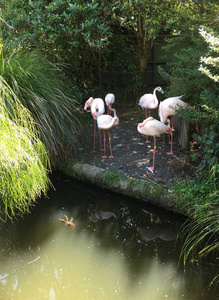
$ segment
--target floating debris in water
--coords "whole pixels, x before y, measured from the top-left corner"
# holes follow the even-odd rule
[[[68,230],[70,230],[75,227],[75,224],[72,222],[74,218],[72,216],[70,220],[67,219],[69,218],[65,215],[66,220],[62,219],[60,219],[58,220],[65,223],[65,224],[68,228]]]

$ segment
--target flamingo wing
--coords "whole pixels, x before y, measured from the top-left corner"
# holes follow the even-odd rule
[[[94,99],[93,100],[93,101],[91,105],[91,113],[94,119],[96,120],[98,115],[100,115],[104,114],[105,111],[104,102],[101,98],[96,98]]]
[[[155,119],[151,117],[149,117],[142,123],[138,124],[138,126],[137,128],[140,133],[146,135],[159,137],[162,133],[165,133],[169,131],[169,127],[166,125]]]
[[[153,94],[144,94],[139,100],[139,104],[142,108],[143,109],[147,108],[150,109],[157,108],[153,106],[155,106],[155,100]]]

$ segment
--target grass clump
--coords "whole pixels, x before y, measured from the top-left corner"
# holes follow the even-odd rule
[[[23,107],[16,95],[9,86],[4,79],[0,76],[0,148],[0,212],[5,218],[8,217],[13,218],[19,213],[23,213],[28,211],[31,204],[43,193],[45,193],[50,183],[48,176],[49,160],[46,148],[40,139],[35,123],[27,109]]]
[[[209,205],[212,201],[211,195],[218,194],[218,164],[216,164],[209,169],[209,172],[203,173],[201,178],[199,174],[196,179],[183,181],[179,182],[170,188],[174,191],[176,202],[175,206],[178,211],[186,215],[196,218],[200,213],[208,211]],[[219,200],[216,200],[217,204],[219,205]]]
[[[71,85],[64,76],[59,68],[49,62],[42,53],[36,51],[31,51],[19,49],[17,51],[7,52],[3,61],[0,65],[0,72],[24,106],[30,111],[34,120],[37,124],[41,135],[41,138],[49,153],[52,167],[57,168],[61,167],[64,163],[72,154],[78,143],[77,138],[80,128],[80,123],[76,117],[76,112],[79,113],[75,106],[76,101],[69,97]]]
[[[209,170],[209,172],[202,176],[202,179],[192,180],[175,185],[175,193],[177,201],[177,209],[190,217],[188,219],[182,227],[179,237],[183,242],[183,245],[181,251],[180,259],[183,259],[184,266],[190,259],[197,261],[210,256],[216,264],[218,264],[219,252],[219,200],[218,177],[218,165],[216,162]],[[212,280],[212,283],[219,278],[219,271]]]
[[[205,203],[205,208],[200,211],[196,216],[192,215],[182,227],[179,236],[183,243],[180,256],[180,260],[184,260],[183,261],[184,266],[189,260],[195,261],[199,261],[204,260],[209,257],[214,264],[218,266],[219,252],[219,193],[216,192],[210,196],[205,200],[209,200]],[[219,284],[219,272],[214,273],[216,274],[212,274],[210,285],[214,283]]]

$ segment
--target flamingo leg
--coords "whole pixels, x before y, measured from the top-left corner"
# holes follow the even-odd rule
[[[149,170],[153,173],[154,170],[155,160],[156,144],[156,138],[154,135],[154,143],[153,158],[153,166],[152,167],[148,167]]]
[[[170,134],[168,135],[169,137],[169,143],[170,145],[173,141],[173,138],[171,137],[170,139]],[[173,116],[171,116],[171,124],[173,130]]]
[[[149,139],[148,141],[148,136],[146,134],[146,139],[145,143],[150,143]],[[146,109],[146,120],[147,118],[147,107]],[[149,112],[149,117],[150,115],[150,110]]]
[[[166,144],[165,139],[165,135],[163,133],[163,142],[160,143],[165,144]]]
[[[173,155],[172,149],[173,139],[173,133],[170,133],[171,137],[171,151],[166,153],[168,154],[166,155]]]
[[[170,134],[168,134],[169,140],[169,142],[167,143],[171,144],[171,139]]]
[[[99,132],[100,146],[100,151],[104,151],[104,149],[102,149],[101,135],[101,132],[99,128]]]
[[[106,155],[106,149],[105,140],[106,142],[105,134],[105,130],[103,130],[104,136],[104,155],[100,157],[104,158],[108,157]]]
[[[110,154],[109,158],[113,158],[111,144],[111,139],[110,132],[108,129],[109,143],[111,155]]]
[[[93,147],[93,151],[90,152],[92,153],[96,153],[95,148],[95,142],[96,128],[96,121],[94,118],[94,140]]]

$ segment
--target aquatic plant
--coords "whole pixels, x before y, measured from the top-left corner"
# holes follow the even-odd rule
[[[0,213],[2,219],[8,217],[12,218],[18,214],[29,211],[29,207],[41,194],[46,192],[50,182],[48,177],[49,161],[48,154],[45,146],[40,139],[36,124],[28,111],[20,102],[17,96],[6,82],[0,75],[0,163]]]

